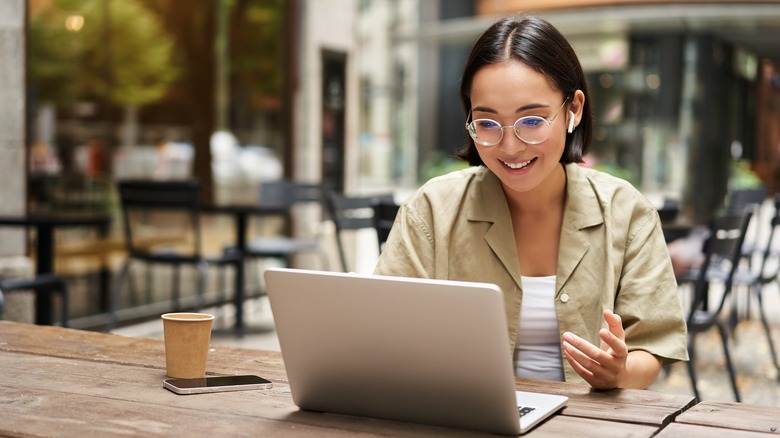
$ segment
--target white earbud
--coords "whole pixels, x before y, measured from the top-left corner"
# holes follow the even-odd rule
[[[574,128],[575,118],[575,114],[571,111],[569,111],[570,120],[569,121],[567,132],[571,134],[573,132]]]

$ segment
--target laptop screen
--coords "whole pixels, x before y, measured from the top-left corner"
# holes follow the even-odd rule
[[[266,271],[265,280],[294,402],[302,409],[423,423],[508,434],[519,434],[518,414],[511,354],[501,290],[492,284],[363,275],[328,272],[274,268]]]

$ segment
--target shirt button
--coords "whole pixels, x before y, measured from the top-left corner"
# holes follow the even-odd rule
[[[570,298],[568,294],[565,293],[560,296],[560,298],[561,302],[565,303],[569,301],[569,297]]]

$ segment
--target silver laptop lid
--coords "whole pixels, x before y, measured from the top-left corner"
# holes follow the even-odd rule
[[[330,272],[272,268],[265,272],[266,285],[294,402],[302,409],[440,425],[506,434],[519,434],[519,427],[515,386],[501,289],[491,284],[360,275]]]

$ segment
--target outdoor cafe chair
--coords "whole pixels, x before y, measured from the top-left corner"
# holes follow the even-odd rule
[[[329,266],[328,260],[320,242],[318,231],[312,236],[296,237],[290,230],[295,220],[301,218],[296,209],[300,207],[312,206],[318,209],[316,213],[321,217],[324,206],[324,190],[321,184],[284,180],[271,180],[261,182],[259,192],[258,205],[267,209],[282,212],[278,215],[283,219],[283,225],[280,231],[269,232],[261,230],[260,235],[248,241],[242,256],[247,259],[274,259],[281,260],[285,266],[291,266],[293,257],[302,253],[313,253],[319,256],[323,269],[327,270]],[[224,254],[234,254],[236,250],[235,246],[229,246],[224,249]],[[267,214],[263,220],[272,219]],[[322,220],[316,219],[318,226]]]
[[[767,197],[767,188],[762,186],[752,188],[732,189],[728,191],[726,203],[725,207],[727,211],[736,212],[740,212],[748,208],[752,209],[754,214],[747,234],[753,236],[749,239],[746,235],[742,250],[742,257],[750,263],[752,262],[752,256],[757,246],[756,244],[758,235],[757,222],[761,217],[761,211],[763,204]]]
[[[690,283],[691,293],[686,319],[688,334],[687,346],[689,357],[687,365],[693,391],[697,399],[702,400],[697,383],[695,345],[697,335],[716,327],[721,338],[729,379],[737,402],[741,399],[736,383],[736,378],[729,347],[729,331],[721,318],[725,303],[730,297],[740,262],[742,245],[752,213],[749,209],[742,212],[731,212],[713,218],[709,227],[709,233],[703,244],[703,263],[677,280],[680,284]],[[712,306],[709,295],[717,283],[723,288],[718,305]]]
[[[198,181],[168,181],[124,180],[117,183],[122,208],[127,256],[116,281],[110,306],[108,332],[114,327],[117,321],[117,310],[120,304],[123,286],[126,281],[133,261],[140,261],[150,265],[164,265],[172,268],[172,311],[181,311],[180,294],[180,268],[184,265],[189,265],[197,269],[195,311],[204,306],[204,291],[206,283],[208,266],[212,265],[237,267],[241,260],[237,255],[224,253],[218,256],[207,257],[203,254],[200,216],[201,212],[200,187]]]
[[[345,247],[345,233],[362,229],[374,229],[375,222],[374,217],[374,205],[382,203],[395,205],[392,193],[375,195],[357,196],[347,196],[328,189],[326,196],[326,203],[329,215],[335,226],[335,232],[338,251],[343,272],[349,272]]]
[[[753,251],[761,256],[760,266],[756,272],[748,267],[739,270],[735,276],[735,284],[745,284],[756,296],[761,323],[767,339],[772,360],[777,372],[777,378],[780,382],[780,364],[772,336],[772,332],[767,317],[767,310],[764,304],[764,295],[766,285],[774,283],[780,288],[780,252],[777,241],[780,234],[780,193],[774,195],[774,212],[769,221],[768,233],[763,247],[757,248]],[[732,306],[731,326],[732,330],[736,324],[737,310]]]
[[[379,199],[373,206],[374,214],[373,218],[374,222],[374,227],[376,231],[378,240],[379,250],[381,252],[393,226],[396,217],[400,208],[401,207],[392,200],[387,200]]]
[[[61,311],[60,322],[63,327],[68,327],[69,323],[69,290],[66,281],[61,277],[55,274],[49,273],[37,275],[29,278],[16,278],[0,280],[0,319],[2,319],[4,309],[3,300],[3,294],[22,291],[33,291],[37,300],[43,299],[44,295],[59,294],[61,298]],[[40,324],[40,321],[35,322]]]
[[[664,198],[662,207],[658,208],[658,213],[662,224],[672,223],[676,221],[680,215],[681,207],[680,202],[674,199],[668,198]]]

